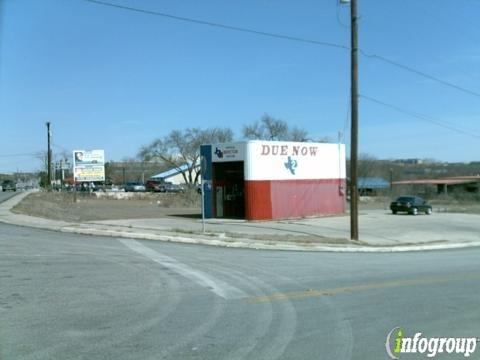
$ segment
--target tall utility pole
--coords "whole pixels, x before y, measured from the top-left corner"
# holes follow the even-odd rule
[[[51,185],[52,175],[51,170],[52,166],[51,161],[52,163],[51,143],[51,139],[50,122],[46,122],[47,130],[47,178],[47,188],[50,189]]]
[[[351,240],[359,240],[358,221],[358,200],[357,177],[358,141],[358,27],[357,4],[357,0],[350,0],[351,16],[351,144],[350,167],[350,220]]]

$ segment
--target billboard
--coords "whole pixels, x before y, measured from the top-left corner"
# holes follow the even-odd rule
[[[74,178],[75,182],[84,182],[101,181],[105,181],[105,163],[104,150],[73,150],[73,162]]]

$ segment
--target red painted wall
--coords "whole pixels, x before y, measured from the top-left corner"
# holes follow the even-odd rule
[[[245,193],[245,218],[248,220],[267,220],[272,219],[271,185],[271,181],[245,181],[245,185],[244,189]]]
[[[346,192],[345,181],[337,179],[320,179],[316,180],[288,180],[266,181],[245,181],[245,215],[247,220],[262,220],[275,219],[298,218],[309,216],[335,214],[344,213],[346,205],[345,196]],[[343,186],[343,192],[338,188],[341,183]]]

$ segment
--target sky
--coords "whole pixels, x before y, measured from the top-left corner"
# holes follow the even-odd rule
[[[115,161],[135,157],[141,147],[173,130],[191,127],[230,127],[240,141],[243,126],[260,119],[265,113],[308,131],[313,139],[326,138],[336,142],[340,131],[348,148],[350,140],[350,54],[349,5],[338,5],[338,0],[201,0],[105,0],[115,4],[199,20],[340,45],[335,47],[263,36],[100,5],[84,0],[0,0],[0,172],[33,171],[43,168],[39,155],[47,148],[46,121],[52,124],[52,149],[56,159],[76,149],[105,149],[106,160]],[[451,162],[480,161],[480,27],[477,20],[480,13],[480,0],[359,0],[359,45],[364,53],[378,55],[441,80],[435,81],[373,57],[359,56],[359,152],[382,159],[427,158]]]

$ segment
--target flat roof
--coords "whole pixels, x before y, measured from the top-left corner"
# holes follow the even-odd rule
[[[394,185],[450,185],[463,184],[480,182],[480,176],[463,176],[459,177],[454,177],[435,179],[419,179],[411,180],[395,181],[391,183]]]
[[[361,177],[357,180],[358,184],[357,187],[361,188],[382,189],[388,188],[390,187],[390,183],[384,179],[383,178],[375,177]]]

